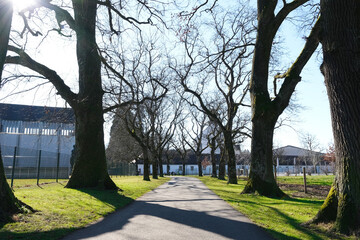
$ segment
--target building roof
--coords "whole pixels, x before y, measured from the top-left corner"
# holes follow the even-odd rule
[[[30,121],[41,122],[64,123],[75,123],[75,116],[73,110],[70,108],[64,108],[40,106],[35,106],[12,104],[4,104],[0,103],[0,120],[21,121]]]
[[[323,153],[320,152],[310,151],[306,149],[301,148],[289,145],[282,147],[275,149],[274,148],[274,153],[275,153],[281,156],[300,156],[298,157],[304,156],[308,156],[309,154],[309,153],[322,155]]]

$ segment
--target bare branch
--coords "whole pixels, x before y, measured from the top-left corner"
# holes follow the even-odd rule
[[[69,87],[65,84],[63,80],[54,70],[50,69],[44,65],[41,64],[32,59],[29,55],[24,52],[23,50],[13,46],[8,46],[8,50],[18,54],[18,56],[8,56],[6,59],[6,63],[14,64],[18,64],[28,68],[40,74],[45,77],[54,85],[58,92],[72,107],[76,107],[77,101],[77,94],[73,93]]]

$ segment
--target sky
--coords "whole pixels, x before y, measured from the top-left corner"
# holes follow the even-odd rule
[[[291,113],[291,122],[275,131],[274,139],[274,147],[279,147],[289,145],[303,147],[301,140],[301,135],[305,133],[309,133],[315,136],[321,146],[321,150],[325,151],[329,143],[333,142],[329,107],[326,90],[323,77],[320,72],[319,68],[321,61],[319,56],[313,56],[301,74],[302,80],[297,86],[295,95],[296,103],[302,106],[295,115]],[[41,47],[36,52],[35,58],[39,61],[48,65],[59,73],[75,93],[77,89],[76,79],[77,71],[76,54],[74,50],[75,45],[73,41],[56,42],[56,38],[49,37],[43,42]],[[55,95],[55,91],[49,84],[31,93],[26,93],[4,98],[14,89],[20,88],[20,86],[15,86],[11,84],[0,89],[0,102],[7,103],[47,106],[53,106],[62,107],[66,106],[65,102],[58,96]],[[284,38],[284,53],[281,57],[282,62],[290,64],[295,60],[304,43],[303,36],[293,25],[288,23],[283,26],[280,33],[287,38]],[[104,126],[105,128],[105,143],[108,143],[109,139],[111,125],[111,121],[105,117],[107,121]],[[250,139],[243,144],[242,149],[250,149]],[[14,20],[14,25],[20,24],[19,20]]]

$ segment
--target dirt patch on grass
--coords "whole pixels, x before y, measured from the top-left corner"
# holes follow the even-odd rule
[[[278,183],[279,187],[284,191],[295,191],[290,194],[293,197],[307,198],[311,197],[318,198],[325,198],[328,194],[331,187],[330,186],[320,185],[308,185],[307,188],[307,193],[304,193],[304,186],[300,184],[288,184]]]

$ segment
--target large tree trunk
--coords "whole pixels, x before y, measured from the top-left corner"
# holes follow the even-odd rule
[[[271,118],[264,119],[253,120],[252,130],[251,157],[250,171],[249,180],[244,188],[243,193],[252,193],[256,191],[261,195],[276,197],[281,197],[285,195],[279,188],[277,185],[274,177],[272,156],[273,138],[274,125],[276,121],[271,120]]]
[[[334,229],[342,233],[348,234],[353,233],[360,237],[360,150],[360,96],[359,92],[360,88],[360,43],[359,39],[360,33],[360,2],[356,0],[343,1],[339,0],[321,0],[322,30],[323,62],[321,70],[324,75],[331,109],[332,124],[335,143],[336,155],[336,176],[335,181],[331,190],[321,209],[315,218],[313,222],[326,222],[335,221]]]
[[[77,102],[73,107],[76,117],[76,126],[75,133],[77,153],[73,172],[69,181],[66,187],[73,188],[96,187],[102,189],[117,189],[117,187],[108,175],[106,163],[103,128],[103,115],[102,102],[103,92],[101,83],[101,63],[96,44],[95,33],[97,2],[93,0],[73,0],[74,13],[77,30],[76,32],[77,38],[77,46],[76,46],[79,69],[79,92]]]
[[[219,170],[218,179],[221,180],[225,180],[225,176],[226,172],[225,170],[226,162],[226,154],[223,148],[221,148],[221,155],[219,163]]]
[[[66,187],[72,188],[96,187],[102,189],[118,189],[114,183],[110,178],[107,171],[104,142],[102,106],[99,102],[97,107],[94,103],[90,109],[87,108],[87,103],[84,103],[85,106],[75,109],[76,120],[75,137],[77,153],[74,168],[70,179]]]
[[[232,133],[230,132],[224,132],[224,136],[225,152],[227,157],[228,169],[228,183],[231,184],[237,184],[236,165],[236,160],[235,151],[233,146],[232,137]]]
[[[201,154],[196,154],[196,156],[198,167],[198,174],[201,178],[203,175],[201,160]]]

